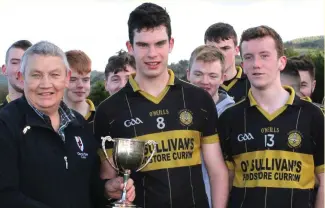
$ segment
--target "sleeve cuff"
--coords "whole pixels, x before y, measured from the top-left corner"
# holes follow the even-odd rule
[[[99,154],[100,160],[101,162],[105,161],[107,159],[102,149],[100,147],[97,151],[98,156]],[[112,149],[107,149],[105,150],[107,155],[109,156],[107,157],[112,157]]]
[[[234,170],[235,168],[233,162],[229,161],[225,161],[226,165],[229,170]]]
[[[323,173],[324,173],[324,165],[319,165],[321,166],[316,166],[315,170],[316,174]]]
[[[202,140],[202,144],[210,144],[219,142],[219,138],[218,134],[214,134],[214,135],[202,137],[201,142]]]

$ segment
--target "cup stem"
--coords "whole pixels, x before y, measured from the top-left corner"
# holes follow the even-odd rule
[[[123,191],[121,200],[122,202],[126,202],[127,198],[126,200],[126,190],[127,182],[130,176],[130,172],[132,171],[129,170],[125,170],[123,177],[123,182],[124,186],[123,187]]]

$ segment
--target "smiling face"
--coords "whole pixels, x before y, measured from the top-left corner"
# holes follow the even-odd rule
[[[71,76],[68,88],[65,91],[65,98],[72,102],[76,103],[85,101],[88,96],[89,96],[90,92],[90,72],[86,74],[80,74],[72,68],[71,69]]]
[[[124,70],[122,70],[116,73],[110,72],[107,77],[105,81],[105,88],[107,92],[111,95],[115,94],[117,92],[125,86],[127,82],[130,75],[135,72],[135,69],[132,67],[128,65],[126,65]]]
[[[151,78],[159,77],[163,72],[167,71],[168,59],[168,54],[173,50],[174,41],[172,38],[169,40],[165,26],[160,26],[150,29],[142,29],[140,32],[134,31],[134,35],[133,46],[129,41],[127,44],[128,50],[130,54],[134,56],[136,64],[137,73],[144,77]]]
[[[222,73],[222,66],[220,62],[221,61],[206,62],[199,60],[198,61],[194,61],[194,62],[190,70],[188,71],[187,78],[190,82],[191,83],[205,90],[213,97],[218,91],[219,86],[223,83],[225,76],[224,78],[224,73]]]
[[[60,57],[53,56],[31,55],[28,60],[25,72],[24,73],[24,92],[27,99],[34,107],[43,112],[47,112],[58,108],[63,97],[65,87],[68,87],[70,75],[70,70],[68,73],[63,61]]]

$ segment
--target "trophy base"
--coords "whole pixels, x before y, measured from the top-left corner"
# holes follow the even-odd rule
[[[127,203],[113,202],[115,203],[110,203],[112,204],[105,206],[108,208],[142,208],[131,203]]]

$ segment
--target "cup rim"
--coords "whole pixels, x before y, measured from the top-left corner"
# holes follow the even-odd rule
[[[132,140],[132,142],[140,142],[145,143],[146,141],[141,140],[134,138],[113,138],[113,140],[119,141],[120,140],[124,141],[128,140],[128,141]]]

